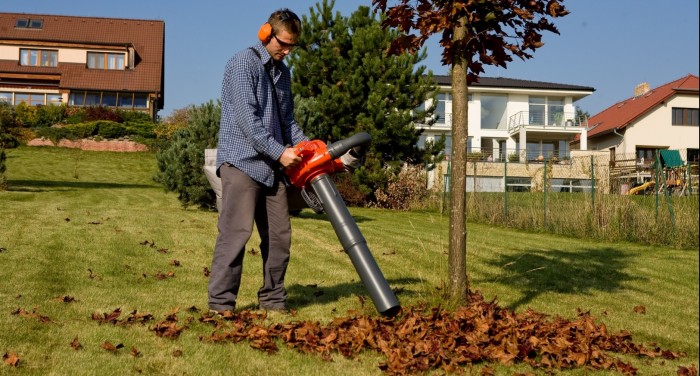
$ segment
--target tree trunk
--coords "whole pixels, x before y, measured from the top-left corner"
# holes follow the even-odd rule
[[[448,294],[450,299],[459,304],[463,304],[467,302],[468,282],[466,267],[466,172],[467,165],[466,161],[468,132],[467,61],[465,57],[466,51],[462,48],[455,48],[454,52],[452,72],[452,115],[452,134],[451,177],[450,182],[451,200],[448,267],[449,278],[448,285]],[[454,29],[453,46],[462,45],[467,37],[466,16],[460,20],[460,25]]]

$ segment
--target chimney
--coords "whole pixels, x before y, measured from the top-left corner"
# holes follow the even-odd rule
[[[643,95],[649,91],[650,90],[649,85],[647,82],[643,82],[635,86],[634,91],[634,97],[638,97]]]

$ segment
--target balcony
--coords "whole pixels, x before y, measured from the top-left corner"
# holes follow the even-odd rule
[[[578,133],[583,128],[587,127],[587,118],[583,116],[577,116],[577,113],[561,112],[553,113],[548,116],[541,112],[535,113],[531,113],[527,111],[521,111],[509,117],[508,124],[508,132],[512,135],[520,131],[521,128],[526,128],[529,130],[541,130],[553,132],[566,131],[563,133]]]

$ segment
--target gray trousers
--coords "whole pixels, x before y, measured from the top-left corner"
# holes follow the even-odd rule
[[[290,255],[291,227],[285,186],[281,181],[271,188],[254,181],[244,173],[234,167],[225,164],[220,167],[220,174],[222,185],[222,203],[219,214],[217,238],[214,251],[208,288],[209,308],[217,311],[234,310],[241,282],[242,270],[245,247],[252,233],[254,222],[261,239],[260,248],[263,267],[263,285],[258,292],[258,302],[262,308],[279,309],[284,307],[287,295],[284,285],[284,279]]]

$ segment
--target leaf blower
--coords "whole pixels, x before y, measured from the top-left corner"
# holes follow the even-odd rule
[[[386,316],[395,316],[400,310],[400,304],[374,259],[361,232],[356,224],[330,176],[335,173],[346,170],[346,166],[340,158],[348,153],[359,160],[358,153],[372,140],[368,133],[363,132],[328,145],[319,140],[304,141],[294,146],[295,153],[303,159],[297,166],[287,169],[286,173],[291,183],[302,189],[302,193],[309,206],[319,211],[316,207],[316,199],[327,215],[345,251],[349,256],[353,264],[372,300],[378,312]],[[315,194],[309,194],[309,187],[313,190]]]

